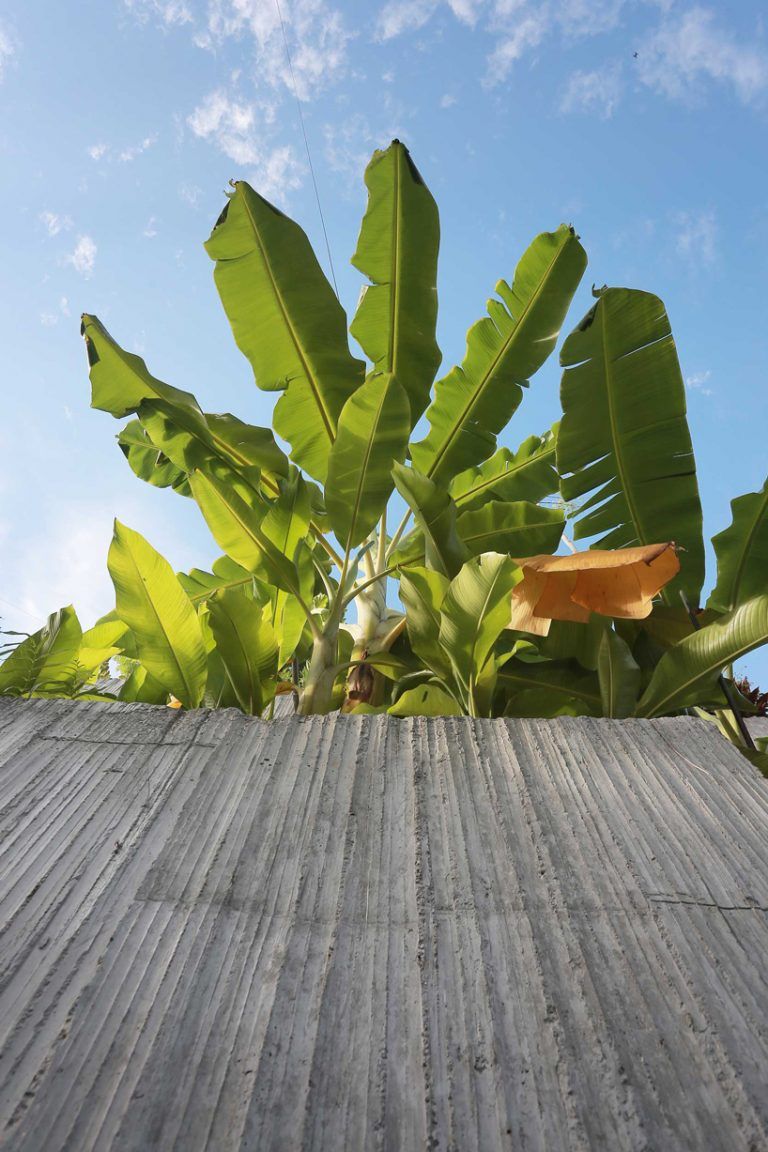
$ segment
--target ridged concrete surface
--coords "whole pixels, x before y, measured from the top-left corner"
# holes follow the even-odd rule
[[[768,1150],[768,785],[709,725],[696,721],[397,721],[380,718],[285,719],[268,724],[231,712],[186,714],[139,705],[0,701],[0,1031],[0,1133],[13,1152],[140,1150],[283,1152],[352,1149],[559,1152],[563,1150]]]

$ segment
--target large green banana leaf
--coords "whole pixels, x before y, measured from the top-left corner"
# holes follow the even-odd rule
[[[410,401],[410,429],[414,426],[429,402],[430,389],[441,358],[435,337],[437,314],[436,274],[439,243],[439,220],[437,206],[404,145],[395,139],[385,151],[376,151],[366,169],[365,180],[368,190],[368,203],[352,262],[372,283],[364,289],[350,330],[373,364],[375,371],[396,375]]]
[[[171,487],[180,494],[187,496],[191,495],[187,479],[187,471],[176,466],[152,441],[139,419],[130,421],[117,436],[118,443],[132,470],[137,477],[154,486],[161,488]]]
[[[411,648],[428,669],[444,680],[450,680],[452,675],[450,661],[440,642],[440,610],[449,586],[448,577],[433,569],[415,566],[402,569],[399,588],[399,594],[406,611],[406,625]]]
[[[85,339],[90,368],[92,391],[91,406],[120,418],[135,412],[144,399],[161,399],[181,408],[200,413],[196,400],[192,394],[168,385],[152,376],[142,358],[124,350],[117,344],[95,315],[82,314],[81,331]]]
[[[0,695],[16,696],[74,694],[78,687],[78,655],[82,640],[82,630],[74,608],[70,605],[51,614],[42,628],[28,637],[16,647],[0,666]]]
[[[150,675],[143,665],[139,664],[132,668],[128,676],[119,691],[118,699],[122,702],[137,702],[158,705],[166,704],[168,697],[168,688]]]
[[[532,664],[512,659],[502,667],[498,677],[499,687],[507,696],[503,711],[505,716],[551,718],[562,715],[579,715],[600,716],[602,711],[601,695],[597,674],[586,671],[574,661],[548,661]]]
[[[265,619],[261,606],[238,590],[215,594],[208,603],[210,625],[216,642],[216,647],[241,708],[247,714],[260,715],[274,695],[278,662],[278,645],[270,622]]]
[[[397,701],[387,709],[388,714],[400,717],[421,716],[432,717],[457,716],[462,714],[460,703],[439,684],[431,682],[404,691],[399,697]]]
[[[455,680],[461,691],[466,710],[473,716],[491,715],[491,706],[496,679],[496,671],[493,648],[509,620],[511,591],[522,578],[522,571],[510,557],[494,553],[488,553],[467,561],[451,583],[441,606],[440,642],[451,662]]]
[[[215,262],[215,282],[239,348],[250,361],[259,388],[284,392],[274,412],[274,430],[292,445],[292,459],[315,479],[325,482],[329,452],[335,438],[338,418],[347,399],[364,380],[364,363],[352,357],[348,346],[345,315],[328,282],[302,229],[243,182],[238,182],[204,247]]]
[[[281,481],[279,496],[272,501],[262,524],[263,533],[281,555],[295,562],[298,583],[305,603],[311,603],[314,585],[314,569],[309,548],[298,550],[309,530],[311,505],[309,485],[293,465],[290,478]],[[306,624],[306,617],[301,606],[290,592],[278,588],[272,592],[269,621],[278,638],[280,665],[292,657]]]
[[[478,467],[472,467],[454,477],[448,488],[460,512],[471,510],[490,500],[514,501],[525,500],[536,503],[559,490],[559,479],[555,466],[556,441],[558,425],[543,435],[528,437],[515,452],[503,447]]]
[[[522,399],[522,389],[554,348],[566,312],[586,266],[586,255],[572,228],[562,225],[556,232],[540,234],[530,245],[517,267],[512,288],[502,279],[495,288],[501,298],[488,301],[488,314],[469,330],[464,361],[436,384],[435,397],[427,413],[430,424],[428,437],[411,447],[414,466],[430,478],[447,484],[456,474],[487,459],[496,447],[496,435],[504,428]]]
[[[725,668],[768,641],[768,593],[757,596],[684,639],[663,654],[637,707],[637,715],[643,717],[659,716],[701,703],[708,703],[713,694],[718,677]]]
[[[708,608],[727,612],[752,597],[768,591],[768,479],[760,492],[749,493],[731,500],[732,522],[728,528],[714,536],[712,541],[717,557],[717,583],[707,602]]]
[[[198,470],[189,476],[192,492],[217,543],[235,562],[276,587],[301,598],[301,588],[296,566],[289,558],[283,555],[264,531],[263,522],[269,510],[268,503],[253,492],[247,500],[232,487]]]
[[[612,628],[606,628],[602,635],[598,661],[598,674],[603,713],[604,717],[621,719],[632,715],[635,709],[639,692],[641,679],[641,671],[625,641]]]
[[[457,533],[455,504],[446,491],[414,469],[396,463],[392,473],[397,490],[412,510],[417,525],[423,534],[423,549],[420,542],[418,551],[426,557],[427,563],[449,579],[457,574],[468,555]],[[398,553],[392,559],[398,563]]]
[[[411,424],[408,396],[394,375],[381,373],[371,376],[349,399],[341,413],[336,440],[331,451],[326,485],[325,504],[331,526],[342,546],[348,549],[360,544],[374,527],[386,505],[393,488],[392,467],[395,462],[402,463],[406,454]]]
[[[188,474],[196,469],[210,471],[215,468],[223,478],[233,469],[252,487],[258,489],[264,471],[271,479],[270,489],[275,490],[280,478],[289,475],[289,461],[277,445],[271,430],[245,424],[228,414],[205,414],[161,401],[144,401],[138,408],[139,419],[151,442],[174,464]]]
[[[206,676],[206,653],[196,612],[168,563],[140,534],[116,521],[108,558],[108,568],[115,588],[117,613],[133,632],[140,661],[148,673],[188,708],[196,708],[202,699]]]
[[[585,669],[596,671],[598,664],[600,647],[606,619],[593,614],[586,623],[568,621],[552,620],[547,637],[536,637],[535,645],[540,655],[551,661],[575,660]]]
[[[211,573],[196,568],[187,573],[176,573],[179,581],[193,604],[197,606],[202,605],[217,591],[227,591],[231,589],[240,589],[263,605],[269,600],[269,591],[252,573],[238,564],[228,556],[224,555],[213,562]]]
[[[562,511],[523,501],[506,502],[491,500],[479,508],[461,513],[457,519],[457,531],[470,556],[476,556],[488,551],[505,552],[511,555],[521,557],[553,552],[558,548],[565,522]]]
[[[704,569],[701,512],[692,446],[686,418],[685,391],[669,322],[662,302],[650,293],[610,287],[599,292],[596,305],[564,344],[560,357],[564,371],[561,390],[563,414],[557,441],[557,466],[562,478],[561,491],[566,502],[591,497],[578,509],[575,538],[599,537],[595,546],[612,549],[673,541],[686,550],[680,553],[681,574],[661,593],[668,604],[676,600],[676,589],[682,588],[694,604],[698,603]]]

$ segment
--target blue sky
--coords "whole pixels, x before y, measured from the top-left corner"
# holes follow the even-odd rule
[[[565,327],[570,329],[589,307],[592,282],[654,290],[668,306],[686,383],[708,537],[730,522],[729,498],[761,487],[766,473],[768,326],[764,320],[768,263],[768,23],[763,0],[698,3],[675,0],[280,0],[343,304],[353,310],[361,280],[349,264],[364,203],[362,171],[370,152],[396,136],[406,142],[441,207],[440,339],[445,369],[463,354],[464,334],[500,277],[511,278],[517,258],[534,234],[573,222],[589,253],[590,266]],[[206,410],[230,411],[255,423],[268,423],[271,399],[254,388],[249,367],[232,342],[202,246],[222,206],[228,179],[243,177],[303,224],[327,265],[275,0],[82,0],[32,5],[10,0],[0,16],[0,231],[2,243],[0,478],[0,612],[7,627],[36,628],[49,611],[74,600],[85,625],[113,604],[105,563],[113,515],[139,530],[179,568],[209,565],[217,551],[192,503],[135,480],[114,442],[119,423],[92,410],[78,314],[95,311],[123,345],[143,354],[155,375],[195,393]],[[513,444],[557,419],[559,374],[555,357],[536,378],[504,441]],[[768,682],[768,657],[753,656],[746,670]]]

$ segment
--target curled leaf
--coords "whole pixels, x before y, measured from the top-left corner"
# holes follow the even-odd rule
[[[513,588],[510,628],[543,636],[547,636],[551,620],[587,622],[592,611],[604,616],[642,620],[651,613],[653,597],[678,573],[680,565],[673,542],[610,551],[595,549],[566,556],[539,555],[514,561],[523,569],[523,580]]]

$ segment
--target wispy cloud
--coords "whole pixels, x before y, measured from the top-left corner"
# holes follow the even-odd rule
[[[399,36],[408,31],[416,31],[425,25],[438,8],[440,0],[392,0],[382,8],[377,19],[376,30],[377,37],[381,40],[387,40]]]
[[[707,209],[696,212],[681,212],[677,214],[674,221],[676,230],[675,241],[675,251],[690,263],[706,265],[714,261],[716,253],[717,224],[714,210]]]
[[[685,382],[688,389],[695,391],[699,391],[701,395],[710,396],[713,394],[713,389],[706,386],[713,375],[709,369],[686,377]]]
[[[639,48],[638,70],[641,81],[657,92],[671,98],[692,101],[703,94],[707,81],[730,86],[742,102],[749,103],[765,93],[768,88],[768,54],[752,45],[738,41],[727,28],[717,24],[713,11],[697,6],[681,13],[674,10]]]
[[[67,318],[70,316],[70,311],[67,297],[61,296],[59,302],[57,311],[49,311],[40,313],[40,322],[43,326],[50,327],[55,326],[63,316]]]
[[[0,83],[4,78],[4,74],[9,63],[16,54],[16,45],[9,30],[0,22]]]
[[[147,238],[153,238],[157,236],[157,226],[156,228],[157,218],[151,215],[141,235]]]
[[[753,101],[768,90],[768,54],[758,46],[740,41],[709,7],[685,6],[683,0],[386,0],[379,12],[375,27],[376,38],[386,40],[424,27],[439,12],[451,13],[466,24],[479,27],[483,35],[492,39],[483,84],[490,88],[506,80],[520,60],[552,38],[568,43],[613,32],[631,13],[645,12],[655,25],[638,40],[637,74],[641,82],[665,97],[690,100],[703,92],[707,83],[727,84],[744,103]],[[582,109],[609,116],[615,107],[617,80],[610,61],[603,69],[574,73],[564,99],[567,111]]]
[[[91,275],[94,269],[97,252],[97,246],[92,238],[86,234],[79,237],[73,252],[66,257],[66,262],[71,264],[76,271],[87,278]]]
[[[142,139],[139,143],[122,149],[117,156],[118,161],[122,163],[127,163],[131,162],[144,152],[154,145],[158,139],[158,135],[155,133]]]
[[[497,45],[488,58],[487,71],[483,79],[484,86],[492,87],[506,79],[515,63],[529,50],[538,46],[550,29],[549,17],[546,8],[513,21],[507,29],[505,20]]]
[[[225,155],[240,167],[250,169],[253,174],[253,181],[266,198],[281,197],[301,186],[304,170],[290,145],[276,146],[272,143],[274,118],[274,109],[271,105],[245,102],[232,98],[221,88],[209,94],[188,118],[188,125],[197,137],[210,141]]]
[[[578,112],[596,115],[603,119],[610,119],[621,98],[623,87],[621,64],[611,63],[601,69],[590,71],[576,71],[570,76],[560,103],[560,112],[567,114]]]
[[[204,31],[196,33],[195,40],[202,47],[213,49],[231,37],[250,40],[254,56],[253,78],[277,90],[286,88],[293,92],[294,80],[298,99],[307,101],[342,78],[347,69],[347,47],[353,36],[341,12],[322,0],[298,0],[282,6],[282,25],[277,5],[259,0],[209,0],[207,23]],[[291,55],[292,75],[286,56],[286,40]]]
[[[116,148],[111,145],[101,142],[92,145],[87,148],[87,152],[91,159],[98,162],[104,159],[121,163],[130,163],[157,143],[158,133],[153,133],[144,137],[137,143],[120,148]]]
[[[184,0],[124,0],[125,6],[136,18],[141,23],[155,22],[166,27],[191,23],[193,19],[192,11]]]
[[[186,203],[192,207],[197,207],[200,201],[202,194],[202,190],[199,186],[184,182],[180,185],[178,191],[179,197]]]
[[[62,231],[71,229],[73,225],[71,218],[67,215],[55,213],[47,210],[39,213],[39,219],[45,228],[49,236],[53,237],[57,235]]]

